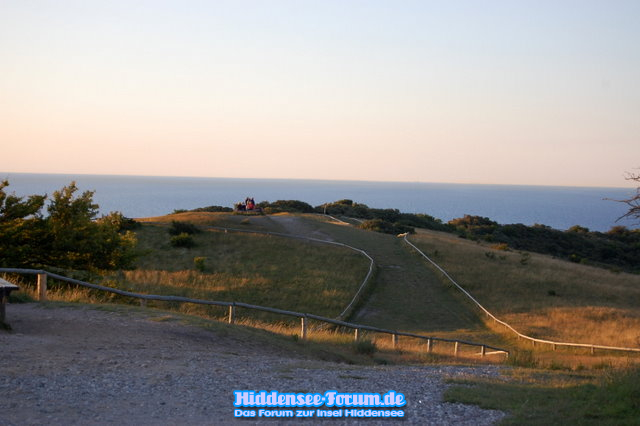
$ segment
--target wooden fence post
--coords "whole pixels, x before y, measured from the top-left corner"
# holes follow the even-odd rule
[[[5,321],[6,314],[5,307],[8,300],[8,293],[6,293],[4,289],[0,287],[0,324],[4,323]]]
[[[485,357],[486,353],[486,347],[487,346],[483,345],[481,347],[481,357]]]
[[[429,338],[427,340],[427,353],[431,353],[432,351],[432,344],[433,346],[432,340],[433,339]]]
[[[357,328],[355,328],[354,336],[354,340],[357,342],[359,339],[359,329]]]
[[[459,342],[457,341],[455,341],[454,348],[454,357],[457,357],[458,355],[459,346]]]
[[[307,333],[307,328],[306,317],[304,316],[302,317],[301,318],[301,338],[302,340],[306,339]]]
[[[395,349],[397,348],[398,344],[398,335],[396,334],[392,334],[392,348]]]
[[[229,324],[233,324],[235,320],[235,303],[231,304],[233,305],[229,305],[228,322]]]
[[[37,276],[37,288],[38,300],[41,301],[46,301],[47,299],[47,274],[45,273],[38,273]]]

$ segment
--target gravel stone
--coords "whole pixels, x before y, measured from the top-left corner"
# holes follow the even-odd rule
[[[318,423],[378,425],[396,423],[430,425],[486,425],[495,423],[504,417],[504,413],[461,404],[442,402],[445,378],[471,376],[499,376],[500,366],[356,366],[310,359],[286,352],[281,348],[256,344],[233,336],[173,321],[152,321],[148,316],[83,308],[44,307],[38,304],[13,304],[7,307],[7,317],[13,329],[12,333],[0,332],[0,425],[152,425],[277,424]],[[404,419],[391,420],[371,419],[237,419],[233,417],[233,390],[325,393],[328,389],[343,392],[374,392],[382,394],[392,390],[403,393],[407,401]]]

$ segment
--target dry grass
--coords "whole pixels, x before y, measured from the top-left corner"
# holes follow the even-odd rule
[[[112,278],[132,290],[147,293],[176,295],[194,298],[223,301],[235,301],[328,316],[337,316],[348,304],[366,275],[368,268],[368,260],[354,252],[344,248],[267,235],[231,233],[207,230],[194,236],[197,246],[191,249],[181,249],[170,247],[167,230],[160,224],[146,224],[138,233],[140,248],[147,253],[139,260],[139,269],[124,272],[121,279]],[[204,270],[197,270],[193,260],[197,257],[204,258]],[[205,309],[190,307],[189,313]]]
[[[580,343],[632,347],[640,347],[640,276],[626,273],[616,273],[603,269],[562,261],[538,254],[499,250],[488,245],[461,239],[448,234],[429,231],[424,231],[410,238],[416,245],[447,271],[462,286],[466,289],[486,308],[524,334],[540,338]]]
[[[480,357],[480,348],[461,344],[458,349],[458,354],[454,358],[454,343],[433,341],[431,350],[428,349],[426,340],[400,336],[396,347],[394,348],[391,335],[383,333],[370,332],[360,330],[359,337],[359,342],[372,342],[375,346],[375,350],[371,355],[372,361],[376,363],[404,364],[409,363],[436,363],[441,362],[466,364],[483,363],[502,363],[505,359],[505,353],[493,353],[489,349],[485,357]],[[344,352],[357,352],[354,330],[341,327],[331,327],[324,323],[311,321],[307,329],[307,341],[321,345],[327,345],[340,349]],[[277,334],[291,337],[296,340],[300,339],[301,328],[299,323],[267,322],[257,320],[253,316],[240,319],[235,323],[254,328],[259,328]]]
[[[241,216],[207,213],[184,213],[165,217],[143,220],[143,226],[137,230],[138,248],[142,254],[135,270],[106,273],[100,278],[82,279],[138,293],[181,296],[190,298],[234,302],[241,302],[332,317],[339,315],[350,302],[368,271],[368,260],[354,251],[341,247],[269,235],[237,233],[212,230],[208,226],[234,226],[255,230],[256,224],[240,225],[246,218]],[[127,303],[138,303],[122,297],[66,285],[58,287],[52,279],[49,299],[54,300],[97,303],[117,301]],[[194,235],[196,247],[190,249],[171,247],[168,229],[171,220],[187,220],[201,227],[202,232]],[[150,302],[150,306],[174,310],[193,315],[221,318],[227,315],[225,309],[204,305]],[[290,318],[254,311],[246,314],[239,310],[238,315],[250,315],[262,321],[273,322],[291,322]],[[271,222],[262,220],[267,226]]]

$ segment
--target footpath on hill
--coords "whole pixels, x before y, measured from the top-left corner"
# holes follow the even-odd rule
[[[502,412],[482,410],[477,407],[441,402],[446,385],[442,380],[448,377],[497,376],[500,366],[462,367],[458,366],[356,366],[312,359],[306,351],[296,352],[265,339],[251,339],[222,325],[211,330],[183,323],[171,314],[154,311],[117,308],[107,311],[88,306],[65,307],[30,303],[9,305],[7,311],[14,332],[0,332],[0,424],[7,425],[197,425],[262,423],[267,419],[249,420],[234,419],[234,390],[324,393],[329,390],[383,394],[391,390],[403,393],[407,401],[404,424],[461,425],[479,425],[492,424],[504,416]],[[339,423],[371,425],[395,423],[376,419],[349,420],[341,419]],[[297,424],[301,419],[279,419],[279,424]]]
[[[379,327],[415,332],[456,332],[471,333],[485,330],[483,325],[473,307],[451,287],[443,283],[421,258],[415,255],[406,247],[401,238],[390,235],[357,229],[346,225],[340,226],[320,220],[313,220],[305,217],[287,216],[271,216],[255,222],[266,225],[270,222],[279,226],[282,232],[291,234],[342,242],[364,250],[373,258],[378,268],[373,284],[373,290],[351,321]]]

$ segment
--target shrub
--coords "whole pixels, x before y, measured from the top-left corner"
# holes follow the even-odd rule
[[[391,223],[387,221],[380,219],[372,219],[364,222],[359,226],[361,229],[370,230],[383,233],[392,234],[399,234],[407,232],[411,233],[415,232],[414,228],[404,225],[397,223]]]
[[[266,211],[274,213],[282,212],[305,213],[311,213],[314,211],[312,206],[305,202],[300,201],[296,200],[279,200],[272,203],[267,201],[261,202],[257,205],[259,207]]]
[[[184,233],[190,235],[195,234],[200,232],[200,229],[195,225],[191,223],[187,222],[175,221],[175,220],[171,222],[171,226],[168,231],[170,235],[176,236]]]
[[[194,265],[196,269],[200,272],[204,272],[206,267],[205,263],[206,261],[206,257],[194,257]]]
[[[196,245],[191,235],[187,233],[182,233],[171,237],[170,243],[173,247],[190,248],[194,247]]]
[[[206,207],[203,207],[190,210],[192,212],[233,212],[233,209],[229,207],[217,206],[210,206]]]

